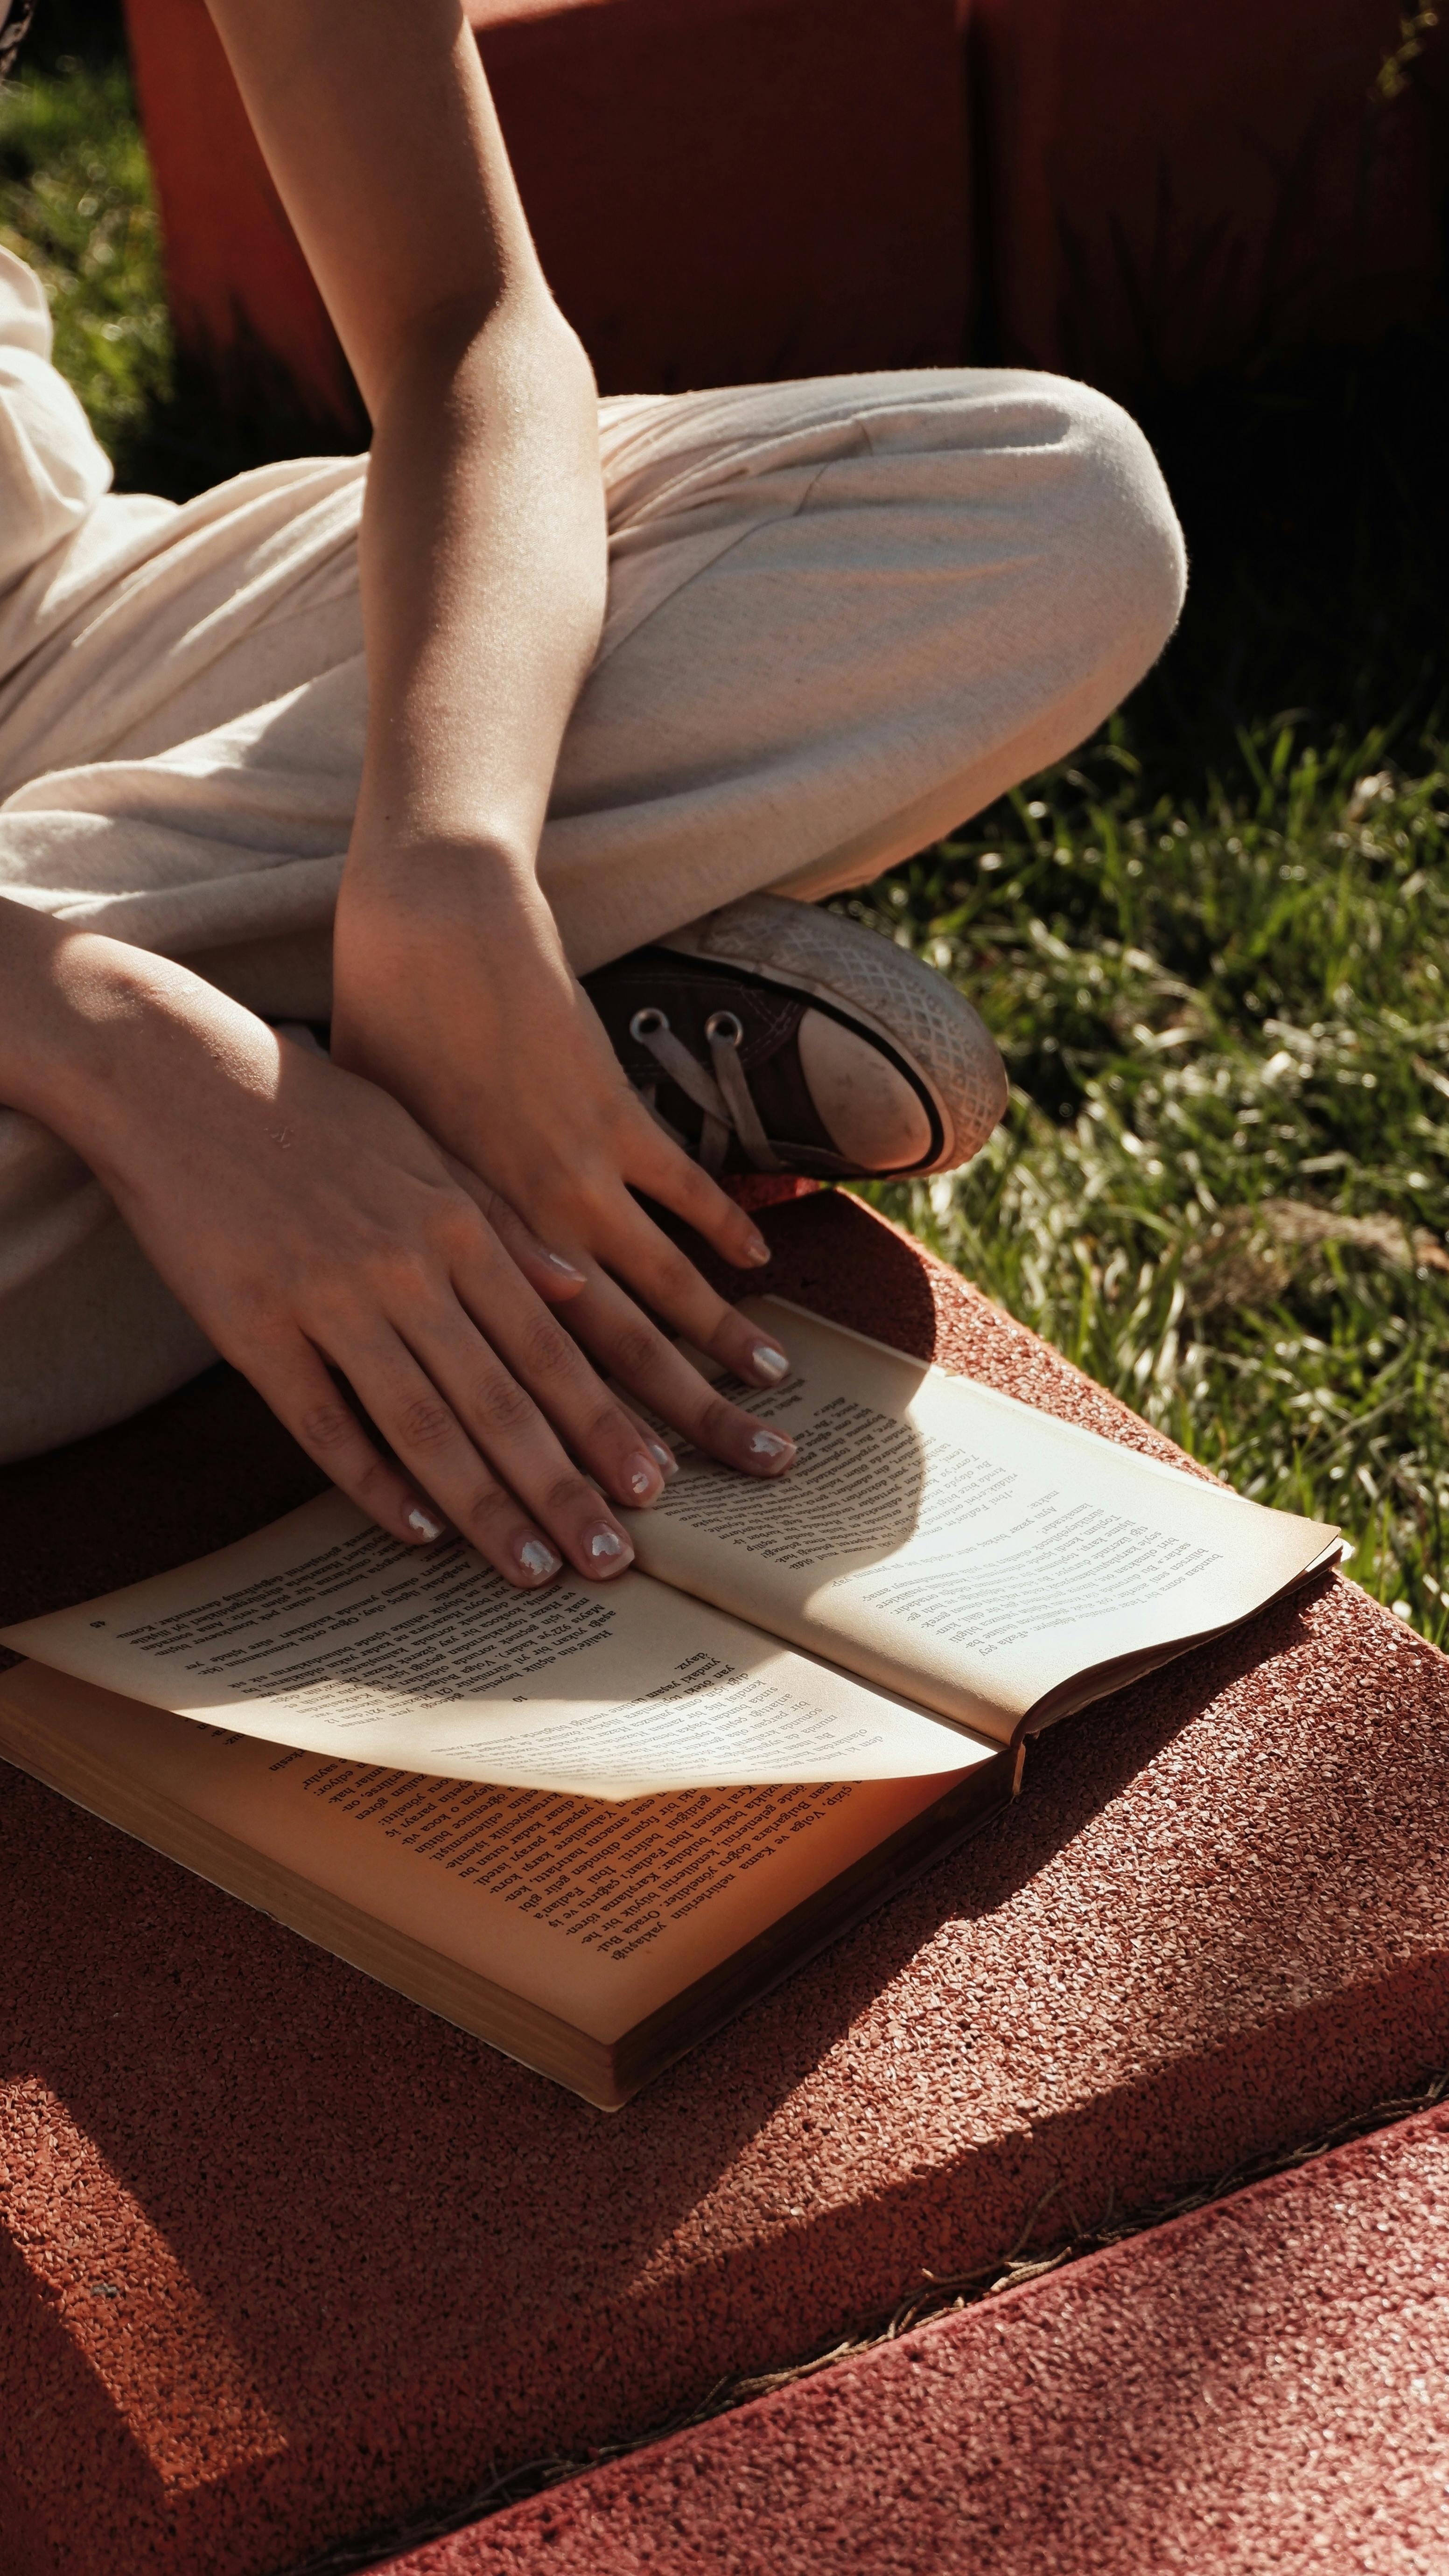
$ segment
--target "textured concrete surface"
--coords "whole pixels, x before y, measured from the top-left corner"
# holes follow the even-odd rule
[[[1449,1890],[1443,1865],[1449,1665],[1348,1583],[1335,1580],[1042,1740],[1015,1810],[612,2120],[589,2110],[11,1773],[0,1774],[0,2525],[12,2534],[9,2576],[266,2576],[330,2539],[468,2492],[498,2467],[643,2429],[726,2374],[792,2360],[820,2335],[871,2317],[919,2282],[999,2255],[1049,2191],[1086,2218],[1281,2143],[1420,2081],[1449,2053]],[[307,1473],[236,1385],[220,1375],[139,1425],[0,1478],[0,1607],[12,1618],[215,1544],[307,1490]],[[963,1285],[849,1202],[827,1194],[768,1211],[782,1291],[1152,1451],[1167,1445]]]
[[[1146,2570],[1425,2576],[1449,2566],[1449,2111],[1443,2108],[915,2334],[392,2563],[390,2576],[687,2576],[772,2576],[847,2566],[893,2576],[1146,2576]]]

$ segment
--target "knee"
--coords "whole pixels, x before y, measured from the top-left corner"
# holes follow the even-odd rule
[[[1054,567],[1063,595],[1106,659],[1118,668],[1120,695],[1158,658],[1179,620],[1186,592],[1187,560],[1183,534],[1158,462],[1142,430],[1120,406],[1086,385],[1059,379],[1041,381],[1060,411],[1060,459],[1065,468]]]
[[[1162,651],[1182,612],[1187,570],[1183,535],[1156,457],[1138,425],[1111,398],[1076,380],[1019,369],[960,369],[885,380],[865,419],[872,456],[891,465],[919,505],[923,559],[959,561],[963,612],[979,616],[982,580],[997,577],[1000,638],[1049,663],[1061,693],[1106,708],[1126,694]]]

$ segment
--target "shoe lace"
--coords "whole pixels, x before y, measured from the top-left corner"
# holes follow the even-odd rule
[[[654,1005],[637,1010],[630,1022],[630,1036],[651,1054],[663,1074],[700,1108],[704,1120],[697,1156],[703,1168],[713,1176],[721,1171],[732,1133],[757,1171],[778,1173],[784,1168],[769,1142],[748,1085],[739,1054],[745,1029],[735,1013],[721,1009],[710,1015],[705,1032],[710,1060],[707,1066],[692,1055],[672,1029],[666,1013]],[[666,1134],[688,1151],[687,1143],[658,1108],[655,1084],[644,1088],[645,1104]]]

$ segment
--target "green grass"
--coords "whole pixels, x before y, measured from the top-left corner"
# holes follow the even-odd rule
[[[1254,792],[1150,799],[1119,722],[1087,755],[1026,787],[973,829],[848,905],[949,972],[978,1003],[1005,1052],[1014,1088],[1007,1122],[965,1174],[867,1192],[1024,1321],[1251,1496],[1345,1523],[1355,1538],[1357,1578],[1436,1637],[1446,1625],[1439,1580],[1449,1499],[1449,1254],[1449,776],[1437,764],[1402,777],[1375,740],[1330,757],[1297,748],[1291,726],[1242,747]]]
[[[20,79],[0,98],[0,244],[32,265],[45,286],[54,318],[56,362],[83,400],[97,434],[112,453],[123,452],[172,394],[172,353],[157,222],[151,200],[146,154],[134,117],[124,64],[96,66],[77,61],[58,75]]]
[[[1449,1626],[1441,1527],[1449,1510],[1449,1258],[1449,792],[1440,688],[1449,563],[1449,369],[1441,332],[1425,331],[1348,358],[1331,353],[1247,382],[1162,393],[1148,418],[1192,539],[1196,577],[1185,625],[1157,674],[1095,743],[847,907],[919,949],[975,998],[1006,1051],[1014,1088],[1006,1125],[968,1173],[926,1185],[869,1192],[1020,1317],[1251,1495],[1344,1521],[1356,1545],[1356,1577],[1435,1638]],[[282,446],[286,424],[240,422],[173,361],[146,169],[113,30],[81,58],[40,64],[0,102],[0,238],[39,267],[56,313],[58,357],[127,480],[180,495]]]
[[[244,393],[225,392],[174,348],[166,304],[163,248],[144,145],[137,125],[121,30],[93,0],[49,0],[35,38],[58,25],[62,49],[34,54],[28,39],[25,74],[0,93],[0,243],[27,260],[43,279],[55,321],[55,361],[82,398],[94,428],[113,459],[119,488],[158,492],[180,501],[249,465],[346,445],[290,402],[286,386],[259,350],[240,372]]]

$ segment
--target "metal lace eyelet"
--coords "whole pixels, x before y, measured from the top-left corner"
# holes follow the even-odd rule
[[[718,1010],[711,1015],[706,1024],[706,1035],[711,1044],[723,1044],[737,1048],[742,1044],[744,1033],[742,1022],[732,1011]]]
[[[636,1011],[629,1024],[629,1034],[636,1043],[645,1043],[650,1036],[669,1033],[670,1024],[667,1015],[660,1009],[654,1006],[645,1006]]]

